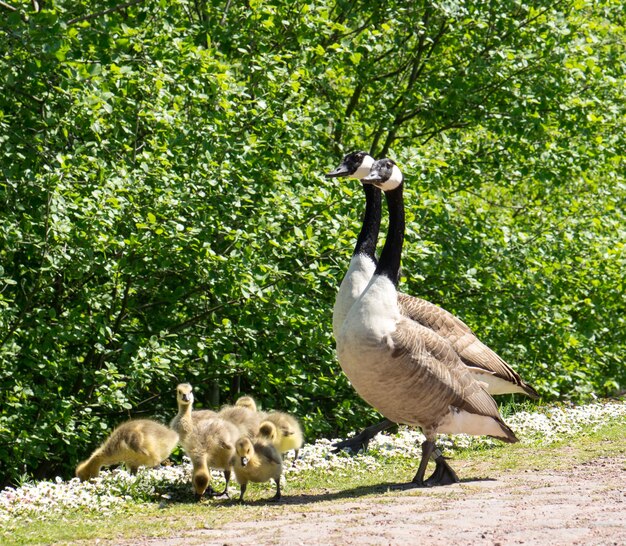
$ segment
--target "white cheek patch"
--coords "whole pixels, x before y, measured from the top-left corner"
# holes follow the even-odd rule
[[[390,177],[378,186],[384,191],[388,191],[392,190],[396,188],[401,184],[403,180],[403,176],[400,170],[397,165],[393,165],[392,171]]]
[[[371,168],[375,161],[370,155],[366,155],[360,165],[355,172],[353,176],[354,178],[361,179],[370,173]]]

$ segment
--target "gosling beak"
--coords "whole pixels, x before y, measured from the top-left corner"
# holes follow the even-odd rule
[[[244,467],[248,464],[249,460],[247,457],[241,457],[241,465]]]
[[[348,168],[342,163],[342,164],[332,171],[324,175],[328,178],[334,178],[339,177],[348,176],[349,172]]]

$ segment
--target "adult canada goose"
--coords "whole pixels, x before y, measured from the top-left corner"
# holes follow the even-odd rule
[[[401,313],[447,339],[474,377],[486,384],[487,391],[492,395],[521,392],[533,398],[538,398],[538,393],[529,385],[501,358],[492,350],[481,342],[464,322],[444,309],[426,300],[398,292],[398,302]],[[372,185],[363,184],[366,201],[366,207],[362,225],[350,264],[337,295],[333,312],[333,332],[336,340],[340,328],[350,308],[362,293],[373,274],[376,264],[375,250],[381,221],[380,190]],[[327,177],[348,177],[361,179],[368,174],[374,161],[365,151],[348,153],[336,169],[326,174]],[[336,450],[348,447],[355,451],[367,446],[368,441],[379,432],[394,425],[391,421],[385,420],[348,439],[334,444]]]
[[[281,499],[280,481],[282,470],[282,459],[275,447],[270,443],[260,438],[253,440],[244,435],[236,442],[236,453],[232,460],[232,464],[237,480],[240,485],[240,496],[239,501],[243,502],[246,489],[249,482],[261,483],[274,479],[277,488],[275,496],[270,500],[277,501]]]
[[[228,487],[231,474],[231,461],[235,453],[235,444],[240,435],[239,429],[233,424],[219,417],[215,417],[210,419],[202,420],[195,425],[193,433],[188,436],[185,447],[185,451],[192,463],[192,482],[196,496],[200,498],[208,490],[209,495],[213,496],[228,495]],[[215,492],[210,484],[211,480],[210,468],[223,470],[226,484],[224,491],[220,493]]]
[[[259,430],[259,435],[268,437],[271,433],[271,427],[268,428],[268,423],[273,425],[275,434],[271,442],[282,455],[293,449],[295,451],[294,462],[298,457],[300,449],[304,443],[302,429],[297,419],[293,416],[287,413],[279,411],[272,411],[265,414],[265,419],[261,424]]]
[[[102,466],[123,463],[127,466],[130,472],[134,474],[140,466],[156,466],[170,455],[178,440],[178,434],[166,426],[154,421],[146,419],[129,420],[116,427],[103,444],[92,453],[89,459],[80,463],[76,469],[76,476],[82,481],[97,477]]]
[[[179,434],[181,443],[184,448],[187,437],[192,433],[194,425],[198,424],[199,422],[217,416],[216,412],[209,410],[199,410],[193,411],[193,406],[194,398],[192,386],[188,383],[180,383],[176,389],[176,393],[178,412],[176,416],[171,420],[169,426]]]
[[[510,443],[518,441],[513,432],[501,419],[496,404],[480,382],[474,379],[450,342],[430,329],[402,314],[399,306],[397,288],[404,235],[403,175],[391,159],[383,159],[375,163],[361,182],[372,184],[384,190],[389,210],[389,222],[387,238],[373,276],[361,296],[350,309],[337,339],[337,353],[342,369],[360,396],[384,415],[389,421],[420,427],[427,438],[422,445],[422,459],[412,483],[418,485],[441,485],[457,482],[458,478],[436,448],[435,441],[437,433],[458,434],[489,435]],[[434,473],[428,480],[424,480],[425,470],[432,454],[436,465]]]

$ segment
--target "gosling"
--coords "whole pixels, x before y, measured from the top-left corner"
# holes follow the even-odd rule
[[[204,420],[195,425],[193,432],[187,438],[184,448],[192,463],[192,483],[196,497],[199,501],[206,491],[210,496],[229,496],[228,489],[231,475],[232,461],[235,454],[235,444],[240,435],[239,429],[233,424],[228,421],[217,417]],[[224,470],[225,487],[223,492],[216,492],[211,485],[210,468]]]
[[[240,485],[240,493],[239,502],[243,503],[246,489],[249,482],[262,483],[273,479],[276,484],[276,493],[271,501],[279,501],[281,497],[280,480],[282,473],[282,458],[274,446],[263,439],[257,438],[254,442],[246,436],[242,436],[236,443],[236,453],[232,460],[232,464],[237,480]]]
[[[283,456],[289,451],[293,449],[295,451],[294,464],[299,455],[299,451],[303,444],[303,433],[300,425],[297,419],[288,413],[277,411],[273,411],[266,414],[264,422],[260,425],[260,434],[267,437],[268,429],[264,424],[269,422],[275,425],[276,433],[275,438],[271,441],[276,448]]]
[[[101,468],[110,465],[124,463],[132,474],[135,474],[140,466],[155,467],[171,454],[179,439],[178,433],[162,424],[148,419],[129,420],[115,428],[105,442],[91,454],[90,458],[80,463],[76,469],[76,476],[82,481],[97,477]]]
[[[180,383],[176,389],[176,394],[178,410],[177,414],[170,422],[169,426],[179,434],[181,443],[184,448],[188,436],[193,432],[193,427],[202,421],[216,416],[216,412],[209,410],[202,410],[192,411],[194,399],[193,390],[192,386],[188,383]]]

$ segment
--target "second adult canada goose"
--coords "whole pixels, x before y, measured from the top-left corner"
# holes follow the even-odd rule
[[[178,441],[178,434],[174,431],[158,422],[147,419],[137,419],[125,422],[115,428],[103,444],[92,453],[89,459],[80,463],[76,469],[76,476],[82,481],[97,477],[102,466],[123,463],[127,466],[130,472],[134,474],[140,466],[156,466],[169,456]]]
[[[273,445],[259,438],[253,441],[245,435],[236,442],[236,453],[232,460],[232,464],[237,480],[240,485],[240,496],[239,501],[243,502],[245,492],[249,482],[263,483],[272,479],[276,482],[276,495],[270,500],[277,501],[281,499],[280,481],[282,473],[282,459]]]
[[[363,293],[349,311],[337,339],[337,352],[341,367],[359,395],[392,422],[420,426],[427,440],[422,444],[422,459],[413,481],[415,485],[441,485],[455,482],[459,479],[436,448],[435,442],[437,433],[489,435],[510,443],[518,441],[513,432],[501,419],[496,404],[480,382],[473,378],[468,368],[448,341],[430,329],[403,315],[399,306],[397,288],[404,234],[403,176],[396,164],[388,158],[376,162],[362,182],[372,184],[384,190],[389,210],[389,223],[386,241],[373,276]],[[424,479],[426,468],[432,454],[436,464],[435,472],[428,480]]]
[[[447,339],[474,377],[484,383],[488,392],[494,395],[512,393],[522,393],[537,399],[539,394],[529,385],[500,357],[492,350],[481,342],[464,322],[444,309],[426,300],[398,292],[398,303],[401,313]],[[333,332],[336,340],[340,328],[350,308],[362,293],[374,272],[376,265],[375,251],[381,219],[380,189],[364,183],[366,207],[362,225],[350,264],[337,295],[333,312]],[[368,174],[374,161],[366,152],[359,151],[346,154],[338,168],[326,174],[327,177],[348,177],[361,179]],[[355,451],[367,446],[368,441],[379,432],[395,425],[391,421],[385,420],[370,427],[353,437],[333,445],[338,449],[349,447]]]
[[[260,424],[259,435],[271,436],[271,430],[268,430],[267,423],[271,423],[274,427],[275,432],[272,443],[281,454],[284,454],[291,450],[295,450],[294,461],[298,458],[300,448],[302,447],[304,441],[301,427],[297,419],[293,416],[285,412],[277,411],[272,411],[265,414],[264,421]]]

